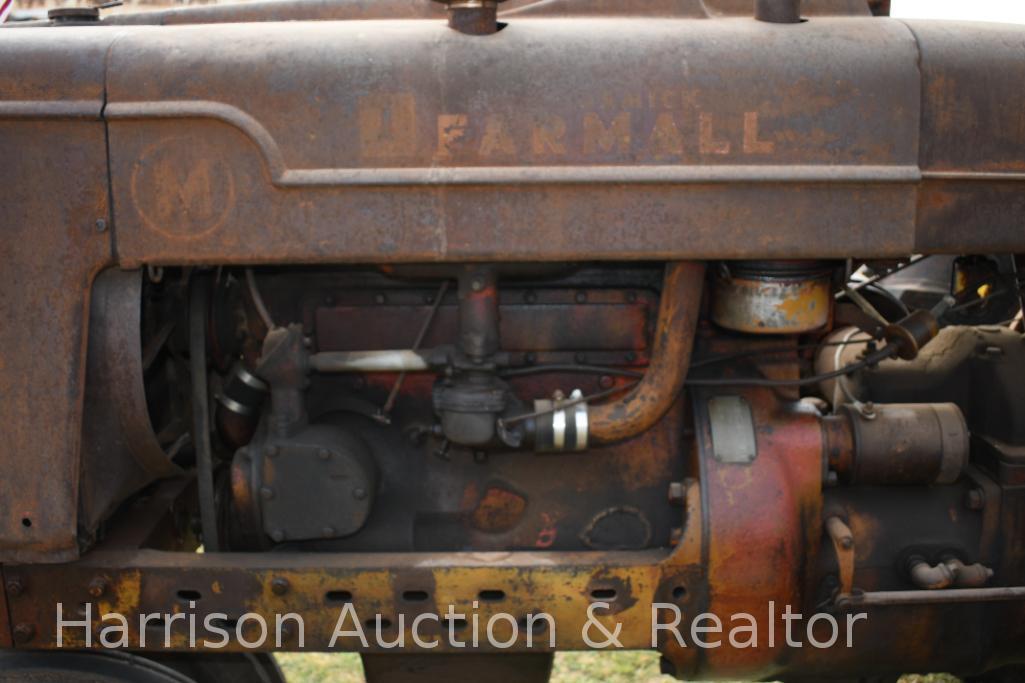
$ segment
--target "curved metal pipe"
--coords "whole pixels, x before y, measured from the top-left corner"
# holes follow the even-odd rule
[[[661,296],[658,319],[650,362],[643,379],[622,398],[614,402],[588,407],[589,439],[591,443],[608,443],[629,438],[648,430],[668,411],[682,389],[688,370],[698,320],[705,269],[705,264],[698,262],[675,262],[667,264]]]

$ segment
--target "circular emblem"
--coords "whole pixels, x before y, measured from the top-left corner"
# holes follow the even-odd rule
[[[174,239],[192,239],[204,236],[216,230],[225,220],[235,205],[235,182],[231,167],[209,147],[205,147],[186,137],[175,137],[162,140],[146,149],[134,165],[131,178],[131,199],[138,213],[148,228]]]

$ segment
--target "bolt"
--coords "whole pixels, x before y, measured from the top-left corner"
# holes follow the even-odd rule
[[[636,360],[636,353],[632,351],[630,351],[625,354],[625,360],[628,362],[632,362]]]
[[[475,292],[479,292],[483,290],[484,286],[483,281],[477,278],[475,278],[471,281],[470,286],[471,290]]]
[[[675,505],[683,505],[685,498],[685,488],[682,482],[677,482],[675,481],[670,483],[668,493],[668,499],[670,504]]]
[[[101,233],[106,231],[107,227],[106,220],[101,218],[96,220],[95,225],[97,231]]]
[[[985,349],[985,354],[991,357],[998,357],[1003,355],[1003,348],[996,346],[987,346]]]
[[[26,644],[33,640],[36,632],[35,626],[29,623],[20,623],[15,626],[13,634],[15,641],[21,644]]]
[[[279,447],[275,445],[268,445],[265,449],[265,456],[272,458],[278,455],[280,451]]]
[[[357,487],[352,490],[352,495],[358,500],[362,500],[366,498],[367,494],[366,490],[361,487]]]
[[[274,542],[279,543],[285,540],[286,536],[285,532],[280,529],[276,529],[271,532],[271,537]]]
[[[838,540],[841,547],[845,549],[851,549],[854,543],[853,538],[849,535],[842,535]]]
[[[838,475],[836,471],[832,470],[827,472],[826,479],[825,483],[827,487],[836,487],[838,484]]]
[[[273,594],[280,596],[286,594],[290,588],[290,583],[285,577],[275,577],[271,582],[271,590]]]
[[[274,496],[274,491],[272,488],[264,486],[266,487],[261,487],[260,492],[261,497],[265,500],[271,500]]]
[[[318,452],[318,457],[322,460],[330,460],[332,453],[327,449],[320,449]]]
[[[380,305],[386,303],[386,299],[385,294],[379,293],[374,296],[374,303]]]
[[[108,586],[108,582],[103,577],[95,577],[90,583],[88,587],[88,594],[94,598],[100,598],[107,592]]]
[[[332,538],[335,534],[335,529],[330,526],[324,526],[321,531],[323,538]]]
[[[575,303],[580,304],[586,303],[588,297],[586,292],[581,292],[575,293]]]
[[[531,304],[536,303],[537,299],[537,294],[532,291],[526,291],[523,296],[526,303]]]
[[[670,533],[669,544],[672,548],[673,547],[677,546],[681,541],[683,537],[683,529],[679,527],[676,527],[671,529]]]
[[[14,597],[18,597],[24,594],[25,590],[25,585],[18,579],[12,579],[7,581],[6,586],[6,590],[9,596]]]
[[[608,389],[612,387],[614,382],[613,378],[608,375],[600,375],[598,382],[600,388],[604,389]]]
[[[975,488],[967,491],[965,502],[966,507],[971,510],[982,510],[985,506],[985,492],[980,488]]]

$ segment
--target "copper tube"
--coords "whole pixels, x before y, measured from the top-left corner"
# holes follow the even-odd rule
[[[690,362],[700,307],[705,268],[702,262],[673,262],[667,263],[650,363],[643,379],[622,398],[613,402],[589,407],[589,438],[592,443],[608,443],[629,438],[648,430],[668,411],[682,389]]]

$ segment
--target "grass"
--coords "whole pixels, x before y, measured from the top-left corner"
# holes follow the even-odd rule
[[[676,679],[659,674],[659,657],[657,653],[644,651],[621,651],[612,653],[598,652],[572,652],[556,654],[552,683],[667,683]],[[362,683],[364,679],[360,660],[358,654],[342,653],[277,654],[277,659],[289,683]],[[901,683],[960,683],[958,678],[944,674],[910,675],[902,677]]]

